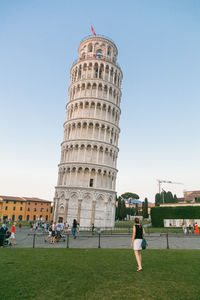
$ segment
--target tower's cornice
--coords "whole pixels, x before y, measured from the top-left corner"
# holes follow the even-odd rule
[[[82,44],[89,41],[89,40],[96,41],[103,41],[107,40],[106,41],[114,46],[117,54],[118,54],[118,50],[116,45],[114,41],[110,38],[107,36],[99,34],[95,35],[97,36],[89,35],[83,38],[80,42],[78,49],[79,50]]]
[[[92,120],[90,121],[94,121],[101,122],[102,123],[111,125],[117,129],[120,134],[120,130],[119,126],[118,126],[111,122],[100,119],[94,118],[84,118],[78,117],[80,118],[76,118],[68,120],[64,122],[63,127],[67,124],[73,123],[75,121],[87,121],[85,122]]]
[[[106,165],[100,164],[91,163],[85,162],[63,162],[65,163],[60,163],[59,162],[58,167],[63,166],[67,166],[76,167],[85,166],[91,169],[94,168],[100,168],[109,170],[113,171],[118,172],[118,169],[117,169],[105,164]]]
[[[98,58],[98,59],[95,57],[91,56],[87,56],[84,58],[78,58],[75,60],[74,61],[71,67],[70,71],[71,73],[72,68],[73,68],[79,63],[81,63],[85,61],[93,61],[98,63],[99,62],[105,62],[113,65],[120,70],[122,78],[123,78],[123,73],[120,66],[117,62],[112,62],[110,58],[106,56],[107,57]]]
[[[120,106],[113,102],[105,99],[103,98],[97,97],[99,98],[95,97],[90,97],[86,96],[88,97],[80,97],[69,101],[66,105],[66,110],[67,108],[70,104],[76,103],[74,102],[79,101],[86,101],[90,102],[90,100],[93,101],[97,101],[98,103],[98,100],[106,102],[109,104],[111,104],[117,108],[119,111],[121,115],[121,110]]]
[[[80,143],[86,143],[84,142],[92,143],[96,144],[97,143],[101,145],[102,144],[109,145],[107,146],[112,147],[119,152],[119,148],[116,146],[112,144],[99,140],[93,139],[94,140],[88,139],[81,139],[78,138],[74,139],[68,139],[62,142],[61,145],[62,146],[63,144],[76,142],[77,144]]]

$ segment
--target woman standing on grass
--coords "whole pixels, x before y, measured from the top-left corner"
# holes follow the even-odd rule
[[[142,241],[143,237],[145,234],[145,232],[143,228],[140,224],[139,222],[139,218],[135,218],[135,223],[133,227],[133,234],[131,244],[131,248],[133,248],[135,255],[138,266],[137,272],[138,271],[142,271],[142,257],[141,253],[142,247]]]

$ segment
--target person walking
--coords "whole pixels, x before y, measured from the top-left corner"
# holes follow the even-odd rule
[[[10,241],[13,241],[14,245],[16,245],[15,238],[16,233],[15,230],[16,223],[15,221],[11,228],[11,232]]]
[[[92,227],[92,236],[94,233],[95,227],[93,222]]]
[[[198,225],[199,224],[195,223],[195,234],[199,234],[199,230]]]
[[[75,239],[76,239],[76,235],[77,223],[76,219],[73,220],[72,230],[72,234],[74,238]]]
[[[21,221],[19,224],[19,232],[21,232],[22,225]]]
[[[79,235],[80,225],[81,224],[77,223],[77,231],[76,229],[77,235]]]
[[[60,240],[62,231],[63,231],[64,225],[61,221],[57,221],[59,222],[56,224],[57,235],[56,233],[56,242],[58,242]]]
[[[51,241],[52,231],[52,225],[47,224],[49,225],[48,228],[48,236],[45,240],[46,243],[49,238]]]
[[[142,247],[142,241],[143,237],[145,234],[145,232],[143,228],[140,224],[139,222],[139,218],[135,218],[135,220],[133,228],[133,232],[131,244],[131,248],[133,248],[135,255],[138,266],[137,271],[142,271],[142,257],[141,253]]]
[[[51,226],[52,231],[51,236],[51,242],[49,243],[54,244],[55,243],[56,229],[56,223],[54,222]]]

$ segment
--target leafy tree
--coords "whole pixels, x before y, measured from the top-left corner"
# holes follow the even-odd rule
[[[120,196],[124,199],[129,199],[130,198],[135,199],[139,199],[139,196],[137,194],[129,192],[127,192],[123,194]]]
[[[160,204],[167,203],[177,203],[178,201],[177,197],[176,195],[172,196],[174,195],[169,191],[167,192],[165,191],[161,191],[163,192],[159,194],[158,192],[155,196],[155,206],[160,206]]]

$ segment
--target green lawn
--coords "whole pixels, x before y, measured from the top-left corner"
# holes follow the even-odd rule
[[[182,228],[177,228],[173,227],[169,228],[159,227],[146,227],[148,228],[144,228],[146,234],[153,233],[183,233],[183,232]],[[123,227],[119,228],[119,227],[112,230],[104,230],[101,232],[108,233],[132,233],[133,231],[133,227],[126,227],[128,228]]]
[[[0,251],[0,275],[1,279],[0,288],[0,300],[20,300],[25,299],[30,300],[34,299],[39,300],[52,299],[50,300],[62,299],[66,300],[71,299],[83,299],[87,300],[92,299],[149,299],[162,300],[167,299],[171,300],[196,299],[200,299],[199,277],[200,273],[200,252],[197,250],[147,250],[143,251],[143,272],[136,273],[136,263],[132,250],[93,249],[9,249],[2,248]]]
[[[119,227],[120,228],[124,227],[126,228],[130,226],[131,227],[133,227],[134,221],[115,221],[115,227]],[[151,223],[148,219],[148,221],[146,220],[144,220],[140,223],[143,225]]]

